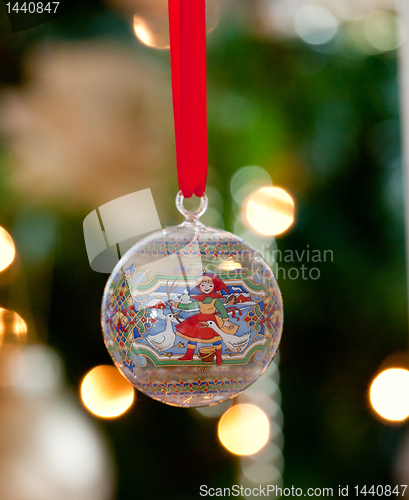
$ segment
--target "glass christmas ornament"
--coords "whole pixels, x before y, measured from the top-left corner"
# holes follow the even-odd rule
[[[108,281],[104,293],[102,307],[102,327],[106,346],[118,369],[143,393],[166,404],[183,407],[206,406],[222,402],[234,397],[260,377],[274,356],[280,340],[283,321],[283,310],[280,292],[272,271],[257,252],[240,238],[228,232],[203,225],[198,219],[207,209],[207,196],[203,195],[198,211],[190,212],[183,207],[183,197],[180,191],[176,200],[177,207],[186,219],[182,224],[153,233],[133,246],[117,264]]]

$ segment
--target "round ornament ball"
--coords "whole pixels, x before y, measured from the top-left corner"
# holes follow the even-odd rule
[[[204,194],[197,212],[188,212],[183,206],[183,195],[179,193],[176,200],[177,207],[186,219],[182,224],[152,233],[132,247],[118,263],[109,278],[104,292],[102,306],[102,326],[105,344],[116,366],[137,389],[154,399],[173,406],[196,407],[213,405],[233,398],[261,376],[275,355],[281,336],[283,321],[283,309],[281,295],[275,278],[269,266],[255,250],[240,238],[226,231],[205,226],[198,220],[207,208],[207,199]]]

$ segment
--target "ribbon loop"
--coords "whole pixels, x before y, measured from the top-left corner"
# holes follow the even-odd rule
[[[169,10],[170,44],[173,102],[175,127],[176,153],[179,187],[185,198],[189,198],[194,194],[199,197],[203,195],[205,190],[207,173],[207,117],[206,94],[206,33],[205,0],[168,0]]]

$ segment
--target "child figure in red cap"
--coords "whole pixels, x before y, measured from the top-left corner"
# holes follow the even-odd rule
[[[228,314],[221,300],[221,289],[229,293],[228,289],[221,279],[209,273],[204,273],[198,282],[198,287],[202,294],[193,297],[194,301],[190,303],[186,304],[169,301],[168,304],[183,310],[187,310],[199,308],[200,312],[188,318],[176,326],[178,335],[188,340],[187,349],[186,354],[178,360],[181,361],[191,361],[198,342],[208,344],[213,344],[216,351],[216,364],[220,365],[223,363],[221,354],[222,344],[222,338],[211,328],[203,324],[209,321],[214,321],[223,332],[234,335],[239,327],[228,320]]]

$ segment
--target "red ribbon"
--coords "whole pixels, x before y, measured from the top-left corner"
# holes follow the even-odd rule
[[[175,129],[177,166],[179,187],[184,197],[189,198],[194,194],[200,198],[205,191],[207,172],[207,119],[206,96],[206,35],[205,0],[168,0],[169,8],[170,43],[172,86]]]

